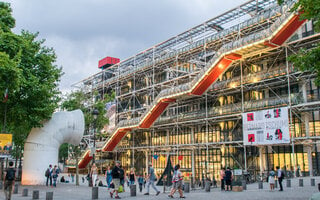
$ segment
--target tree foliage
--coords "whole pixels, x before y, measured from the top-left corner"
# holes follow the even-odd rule
[[[108,102],[113,101],[115,97],[115,93],[110,94],[112,95],[106,94],[105,96],[102,100],[98,100],[90,107],[85,103],[87,102],[89,97],[85,97],[87,96],[81,91],[77,91],[70,94],[69,94],[66,100],[62,102],[61,107],[62,109],[70,111],[72,110],[79,109],[84,113],[85,121],[85,130],[88,131],[92,128],[94,123],[95,123],[92,113],[93,109],[95,108],[99,111],[99,115],[98,116],[95,124],[97,129],[100,130],[109,122],[108,118],[106,117],[106,113],[105,104]]]
[[[317,78],[315,82],[318,85],[320,85],[320,73],[319,75],[320,68],[320,64],[319,60],[320,56],[320,45],[318,44],[314,44],[313,48],[309,49],[310,50],[302,49],[296,54],[289,57],[289,60],[297,67],[301,70],[306,71],[313,71],[317,73]],[[301,19],[305,19],[314,21],[313,22],[314,28],[316,32],[320,32],[320,0],[299,0],[294,6],[292,10],[290,11],[294,12],[298,12],[301,11]],[[285,0],[278,0],[278,3],[281,4],[285,2]]]
[[[7,108],[7,128],[6,132],[12,132],[15,144],[22,147],[28,134],[33,127],[41,127],[44,120],[49,120],[52,114],[58,106],[59,96],[58,83],[62,74],[61,68],[59,68],[54,64],[56,60],[56,55],[53,49],[49,48],[44,45],[45,40],[41,40],[37,39],[39,33],[32,33],[27,31],[23,31],[19,34],[15,34],[11,30],[15,25],[15,20],[11,14],[12,11],[9,3],[0,2],[0,76],[1,80],[0,85],[0,93],[1,97],[0,106],[0,118],[2,122],[4,118],[4,112]],[[2,102],[3,95],[7,88],[9,97],[7,102]],[[3,128],[3,124],[1,123],[0,128]]]

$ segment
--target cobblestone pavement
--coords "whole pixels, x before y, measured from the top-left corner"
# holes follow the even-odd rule
[[[279,193],[278,188],[274,191],[270,192],[267,183],[264,183],[264,189],[258,189],[258,184],[251,184],[247,186],[247,190],[242,192],[223,192],[218,188],[211,188],[211,192],[206,192],[200,189],[191,191],[190,193],[185,193],[186,199],[217,199],[240,200],[254,200],[258,199],[273,200],[306,200],[310,198],[312,194],[318,192],[317,185],[320,181],[320,177],[315,177],[316,181],[316,186],[311,186],[310,177],[304,177],[304,187],[298,187],[298,179],[292,179],[291,188],[286,188],[286,180],[284,180],[284,191]],[[20,186],[18,193],[13,195],[13,200],[28,200],[32,199],[32,190],[40,190],[40,199],[45,199],[46,191],[53,191],[55,200],[86,200],[91,199],[91,191],[92,189],[84,185],[78,186],[69,183],[67,184],[58,184],[57,188],[54,188],[42,186]],[[137,200],[144,199],[150,199],[159,200],[168,199],[168,191],[163,194],[163,187],[157,187],[161,192],[160,196],[156,196],[154,191],[151,187],[149,196],[142,195],[145,191],[143,189],[143,193],[137,192],[137,197],[130,197],[129,189],[127,187],[125,192],[120,194],[121,199],[133,199]],[[99,199],[110,199],[108,188],[99,187]],[[29,192],[28,197],[22,197],[22,192],[23,188],[28,188]],[[0,200],[4,200],[4,194],[2,190],[0,193]],[[179,199],[178,193],[175,193],[175,198]]]

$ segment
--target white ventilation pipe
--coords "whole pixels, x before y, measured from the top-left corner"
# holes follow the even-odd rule
[[[39,128],[33,128],[30,133],[26,141],[24,148],[24,156],[22,174],[22,181],[21,181],[23,185],[44,185],[46,180],[45,172],[49,165],[50,164],[54,165],[58,165],[58,158],[59,148],[63,143],[67,143],[75,145],[79,144],[83,136],[85,124],[84,121],[84,116],[81,110],[74,110],[76,111],[64,112],[57,112],[53,114],[52,118],[48,121],[44,123],[43,127]]]

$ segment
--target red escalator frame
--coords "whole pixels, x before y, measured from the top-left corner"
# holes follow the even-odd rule
[[[86,151],[85,155],[83,157],[78,164],[78,167],[81,169],[85,168],[91,160],[92,158],[92,156],[90,156],[90,151]]]

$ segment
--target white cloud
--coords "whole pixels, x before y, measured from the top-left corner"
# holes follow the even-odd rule
[[[12,5],[13,11],[13,15],[16,19],[16,32],[20,32],[21,28],[35,32],[40,31],[39,38],[45,38],[47,46],[54,48],[58,56],[57,65],[62,66],[65,74],[62,78],[60,86],[61,90],[66,91],[70,90],[71,84],[79,81],[99,71],[97,67],[98,60],[106,56],[118,57],[124,59],[197,25],[226,11],[233,8],[244,1],[224,0],[225,1],[213,0],[164,0],[160,1],[140,0],[133,1],[129,0],[57,0],[53,1],[35,0],[8,0]]]

